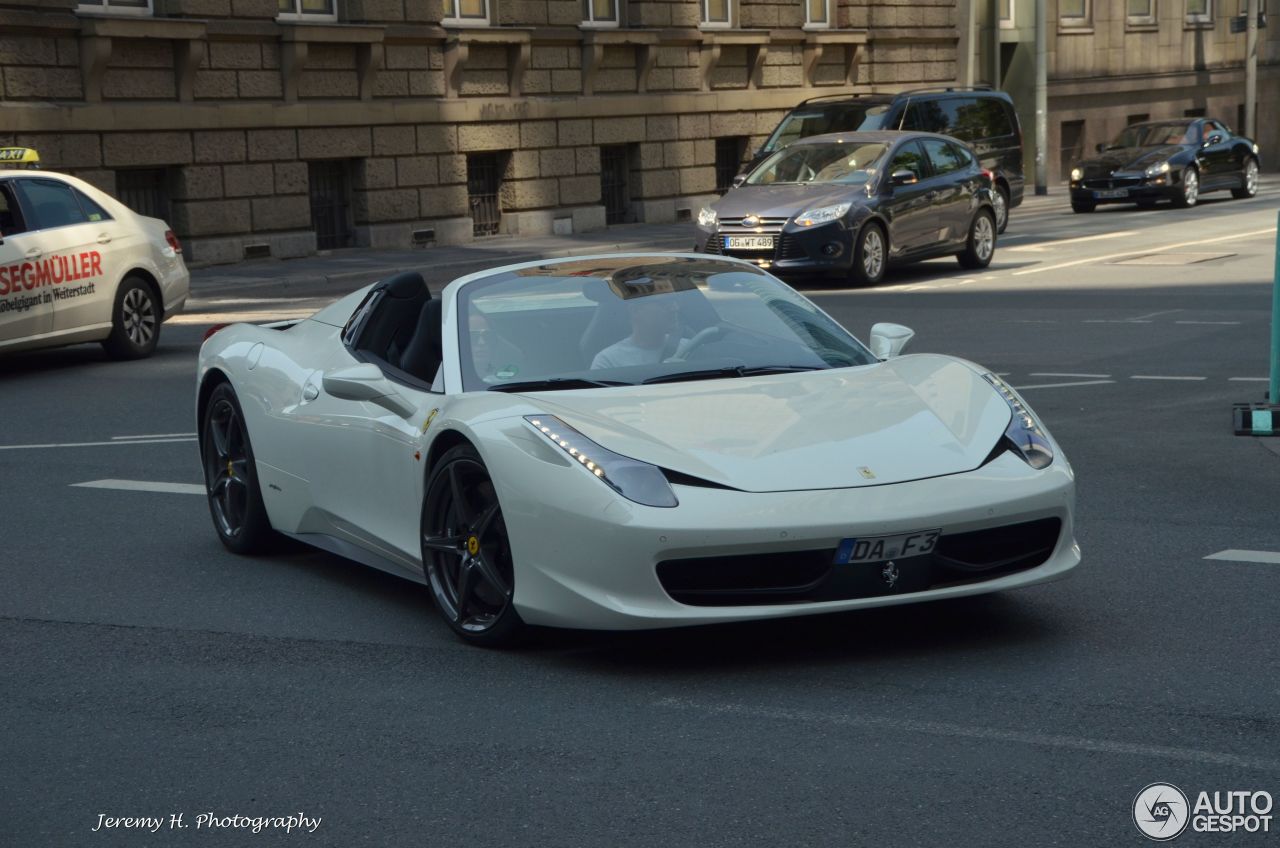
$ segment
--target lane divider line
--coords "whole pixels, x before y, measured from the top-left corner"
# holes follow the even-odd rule
[[[1251,238],[1276,233],[1276,227],[1269,228],[1207,239],[1188,241],[1156,246],[1109,255],[1097,256],[1051,265],[1030,268],[1012,272],[1012,277],[1047,272],[1087,264],[1103,264],[1112,260],[1143,254],[1148,254],[1206,244],[1210,244]]]
[[[9,445],[0,445],[0,450],[43,449],[53,449],[96,446],[114,446],[162,444],[168,443],[193,442],[198,440],[194,437],[187,438],[164,438],[156,439],[97,441],[89,442]]]
[[[1129,379],[1138,380],[1178,381],[1205,381],[1208,377],[1200,376],[1169,376],[1147,375],[1132,375]]]
[[[1238,325],[1243,322],[1237,321],[1208,321],[1186,320],[1180,320],[1175,322],[1176,324],[1195,325]]]
[[[140,481],[113,479],[100,480],[69,484],[73,487],[176,494],[199,495],[207,494],[204,485],[148,481]]]
[[[1232,549],[1228,549],[1203,557],[1207,560],[1214,560],[1269,564],[1280,564],[1280,553],[1275,552]]]
[[[1013,388],[1019,391],[1034,389],[1056,388],[1110,384],[1114,383],[1114,380],[1091,380],[1087,381],[1083,381],[1060,383],[1042,384],[1015,386]]]
[[[1080,378],[1087,379],[1106,379],[1112,376],[1108,374],[1065,373],[1043,372],[1030,372],[1029,376],[1038,377]]]
[[[192,431],[188,433],[147,434],[145,435],[135,435],[115,436],[111,437],[112,441],[116,441],[146,439],[158,439],[184,437],[194,437],[198,435]]]

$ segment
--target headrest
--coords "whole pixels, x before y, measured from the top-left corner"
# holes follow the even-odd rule
[[[380,284],[389,297],[410,300],[424,297],[430,299],[430,294],[424,279],[420,273],[413,271],[405,271],[386,278]]]

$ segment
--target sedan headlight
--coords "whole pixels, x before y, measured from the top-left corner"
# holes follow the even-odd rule
[[[1012,418],[1003,436],[1009,447],[1033,468],[1040,469],[1048,467],[1054,461],[1054,452],[1047,437],[1038,421],[1017,393],[1000,378],[990,372],[982,375],[996,390],[1009,406],[1012,412]]]
[[[846,214],[851,207],[852,203],[842,203],[829,206],[808,210],[797,216],[795,222],[799,227],[810,227],[838,220]]]
[[[653,507],[676,507],[678,502],[665,476],[657,466],[614,453],[594,442],[555,416],[532,415],[524,417],[534,428],[587,471],[624,497],[634,502]]]
[[[1164,161],[1148,167],[1145,171],[1145,176],[1149,178],[1158,176],[1162,174],[1167,174],[1170,170],[1170,165],[1168,161]]]
[[[714,227],[717,221],[717,215],[716,211],[708,207],[704,207],[699,212],[697,221],[700,226],[707,227]]]
[[[1070,179],[1073,181],[1080,181],[1083,177],[1083,169],[1079,167],[1076,167],[1071,170],[1070,175]]]

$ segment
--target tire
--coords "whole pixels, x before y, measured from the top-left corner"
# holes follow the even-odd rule
[[[1009,220],[1010,200],[1008,189],[1001,184],[997,184],[994,192],[993,203],[997,228],[997,234],[1003,234],[1007,228]]]
[[[234,391],[229,383],[223,383],[213,390],[207,402],[201,428],[201,455],[209,507],[215,530],[223,544],[234,553],[245,555],[266,552],[275,538],[261,495],[254,457],[242,410]]]
[[[1258,180],[1258,161],[1252,157],[1247,157],[1242,175],[1243,183],[1241,188],[1231,190],[1232,196],[1237,199],[1246,199],[1256,196]]]
[[[162,307],[154,289],[145,281],[137,277],[125,277],[118,288],[113,306],[111,334],[101,344],[112,359],[122,360],[145,358],[153,353],[159,341],[162,317]]]
[[[965,249],[956,255],[962,268],[973,270],[985,268],[989,265],[994,255],[997,236],[994,213],[988,209],[980,209],[971,222]]]
[[[1198,170],[1193,166],[1188,166],[1184,171],[1182,177],[1182,191],[1173,201],[1174,206],[1180,208],[1189,208],[1194,206],[1198,200],[1200,189]]]
[[[423,502],[420,537],[424,570],[434,603],[455,634],[468,644],[491,648],[508,647],[518,642],[527,630],[514,605],[514,565],[505,525],[491,477],[477,451],[467,443],[448,450],[429,474]]]
[[[857,234],[851,271],[851,278],[854,283],[860,285],[874,285],[883,280],[887,269],[887,242],[883,228],[876,222],[867,222]]]
[[[1096,207],[1095,203],[1087,201],[1079,201],[1073,200],[1071,203],[1071,207],[1074,213],[1091,213],[1095,211]]]

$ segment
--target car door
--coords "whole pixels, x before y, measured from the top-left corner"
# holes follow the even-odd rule
[[[882,206],[889,222],[891,255],[898,256],[923,248],[931,223],[930,205],[927,195],[930,190],[928,183],[930,174],[925,154],[918,141],[911,139],[897,146],[890,158],[890,164],[882,186]],[[893,185],[893,174],[909,170],[914,176],[915,182]]]
[[[42,280],[55,297],[54,328],[55,332],[110,327],[116,287],[114,253],[111,243],[118,238],[120,225],[97,204],[68,183],[49,177],[24,177],[14,180],[41,252],[36,262]]]
[[[34,286],[35,277],[34,261],[41,253],[36,235],[27,227],[21,205],[12,179],[0,178],[0,348],[15,346],[22,340],[49,333],[53,327],[53,298]]]
[[[1199,157],[1202,163],[1202,185],[1205,189],[1235,187],[1239,184],[1239,176],[1242,165],[1238,161],[1231,142],[1231,133],[1218,121],[1206,120],[1203,125],[1203,146]]]
[[[932,234],[927,234],[929,243],[954,242],[967,233],[969,223],[970,199],[973,189],[964,178],[964,172],[972,159],[963,155],[954,144],[941,139],[926,138],[920,141],[928,158],[932,175],[928,181],[929,189],[926,193],[933,215]]]

